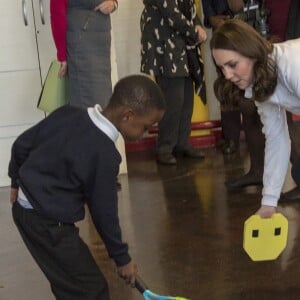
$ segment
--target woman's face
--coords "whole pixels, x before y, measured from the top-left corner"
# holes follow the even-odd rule
[[[244,56],[235,51],[220,49],[213,49],[212,54],[217,65],[223,73],[225,78],[235,84],[239,89],[244,90],[248,87],[253,84],[253,73],[254,75],[253,69],[255,60]]]

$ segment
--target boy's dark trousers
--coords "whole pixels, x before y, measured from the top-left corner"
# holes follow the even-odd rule
[[[73,224],[61,224],[50,219],[45,218],[41,216],[33,209],[25,209],[16,201],[13,205],[12,210],[14,221],[28,249],[51,284],[51,289],[57,300],[109,300],[108,286],[106,280],[94,260],[87,246],[79,236],[79,229]]]

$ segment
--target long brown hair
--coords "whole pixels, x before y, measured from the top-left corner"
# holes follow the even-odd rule
[[[261,102],[267,100],[270,95],[274,92],[277,82],[277,69],[274,61],[271,56],[273,49],[273,44],[263,37],[252,27],[243,21],[236,19],[232,19],[227,21],[214,31],[210,44],[211,50],[216,49],[221,49],[234,51],[244,56],[255,60],[254,67],[253,98],[254,99]],[[227,106],[236,106],[243,97],[244,92],[224,77],[224,76],[219,68],[217,68],[218,77],[214,84],[214,88],[217,99],[223,104]]]

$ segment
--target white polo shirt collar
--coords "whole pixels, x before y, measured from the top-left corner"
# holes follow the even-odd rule
[[[89,107],[88,110],[89,117],[90,117],[92,121],[95,125],[97,127],[102,131],[114,142],[116,142],[119,136],[119,133],[116,127],[101,113],[102,109],[100,105],[98,104],[97,104],[93,107]]]

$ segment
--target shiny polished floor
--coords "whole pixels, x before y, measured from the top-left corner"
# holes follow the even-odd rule
[[[300,239],[299,235],[300,217],[300,203],[283,205],[278,208],[289,220],[288,246],[277,260],[262,262],[253,262],[243,249],[243,223],[259,207],[261,188],[253,187],[237,191],[227,191],[224,185],[225,180],[241,175],[248,166],[247,152],[243,148],[238,155],[224,158],[220,151],[214,148],[204,149],[207,158],[201,161],[186,159],[180,159],[177,166],[159,166],[155,163],[153,151],[129,153],[127,157],[128,163],[128,175],[119,176],[122,188],[119,194],[119,212],[124,238],[129,244],[131,255],[138,264],[139,273],[153,291],[163,294],[171,294],[186,297],[195,300],[249,300],[277,299],[279,300],[300,299]],[[53,300],[49,285],[25,248],[12,222],[8,200],[9,188],[1,188],[0,193],[0,300]],[[112,300],[137,300],[143,297],[134,289],[130,288],[118,277],[113,263],[107,256],[104,246],[99,239],[87,213],[86,219],[78,224],[81,230],[82,236],[88,244],[109,282]],[[285,185],[285,190],[294,186],[289,177]]]

